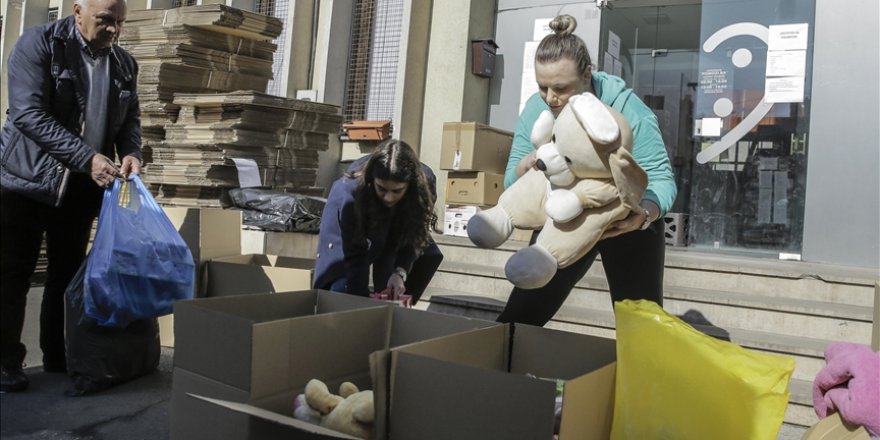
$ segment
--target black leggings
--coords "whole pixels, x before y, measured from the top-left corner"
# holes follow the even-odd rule
[[[530,290],[514,288],[510,295],[505,308],[496,320],[500,322],[514,322],[540,326],[545,325],[556,313],[562,305],[577,282],[584,277],[599,253],[602,257],[602,262],[609,286],[612,301],[616,302],[626,299],[645,299],[653,301],[662,306],[665,248],[664,225],[660,220],[644,231],[637,230],[613,238],[602,240],[586,255],[568,267],[559,270],[546,286]],[[538,235],[535,231],[530,243],[534,244]]]

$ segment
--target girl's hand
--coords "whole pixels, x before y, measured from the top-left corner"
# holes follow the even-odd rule
[[[401,270],[397,270],[390,276],[387,283],[387,287],[391,294],[396,297],[406,292],[405,285],[404,272]]]

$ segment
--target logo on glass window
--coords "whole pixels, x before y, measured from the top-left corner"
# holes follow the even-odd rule
[[[739,123],[717,141],[696,155],[697,162],[701,164],[707,163],[734,145],[757,125],[767,114],[773,105],[762,99],[750,113]],[[731,38],[739,36],[752,36],[759,39],[767,45],[769,36],[769,27],[756,23],[747,22],[729,25],[715,32],[703,44],[703,50],[707,53],[712,53],[722,43]],[[719,118],[728,117],[733,111],[733,103],[729,98],[723,97],[716,100],[713,104],[713,112]],[[739,48],[734,51],[731,58],[732,63],[738,68],[747,67],[752,61],[752,52],[745,48]]]

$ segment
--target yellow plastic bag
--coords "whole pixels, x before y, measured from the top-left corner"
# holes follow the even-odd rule
[[[652,301],[626,301],[615,303],[617,334],[617,369],[612,439],[739,440],[776,439],[790,397],[788,386],[795,362],[793,358],[754,352],[732,343],[706,336],[678,318],[669,314]]]

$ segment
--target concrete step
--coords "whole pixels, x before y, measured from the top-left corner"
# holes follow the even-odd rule
[[[801,426],[812,426],[817,420],[812,405],[812,379],[815,373],[803,377],[796,374],[804,369],[806,361],[816,363],[820,369],[825,363],[820,359],[827,341],[810,340],[806,338],[783,337],[770,333],[765,333],[735,329],[727,330],[708,325],[695,324],[694,327],[707,334],[727,340],[748,348],[775,354],[783,353],[795,357],[796,363],[795,373],[790,383],[791,398],[786,411],[785,423]],[[427,309],[438,312],[494,320],[504,307],[503,301],[476,295],[469,295],[441,288],[429,288],[424,295],[430,299]],[[614,318],[612,313],[592,310],[577,310],[573,307],[564,306],[554,320],[545,327],[611,338],[615,338],[614,327]],[[799,354],[787,353],[793,347],[798,347]]]
[[[673,314],[683,314],[692,310],[698,311],[713,324],[727,328],[740,328],[827,340],[870,343],[872,326],[872,309],[868,307],[829,303],[791,298],[769,297],[733,292],[666,286],[663,306]],[[451,262],[444,259],[439,271],[430,285],[464,293],[470,293],[505,301],[512,287],[504,277],[502,268],[479,264]],[[580,307],[611,311],[611,302],[607,293],[608,286],[606,279],[588,276],[577,283],[566,304]],[[607,292],[599,296],[596,292]]]
[[[869,307],[873,304],[874,284],[880,277],[878,269],[845,267],[820,264],[753,258],[693,251],[684,248],[666,247],[665,285],[728,291],[772,297],[780,297]],[[466,238],[439,235],[434,237],[444,253],[446,261],[493,266],[502,268],[511,254],[528,243],[520,241],[509,241],[494,249],[481,249],[476,247]],[[588,277],[605,278],[600,257],[587,274]]]
[[[727,340],[747,348],[774,354],[784,354],[792,357],[796,360],[795,378],[812,381],[815,376],[824,365],[824,347],[834,341],[800,336],[781,335],[776,333],[723,327],[706,323],[701,315],[691,313],[680,317],[701,331],[712,336]],[[494,320],[503,308],[505,300],[471,293],[464,293],[439,288],[429,287],[424,296],[430,303],[430,308],[446,313],[465,314],[483,319]],[[571,305],[566,303],[547,326],[575,332],[614,338],[614,313],[610,310],[598,310]]]

